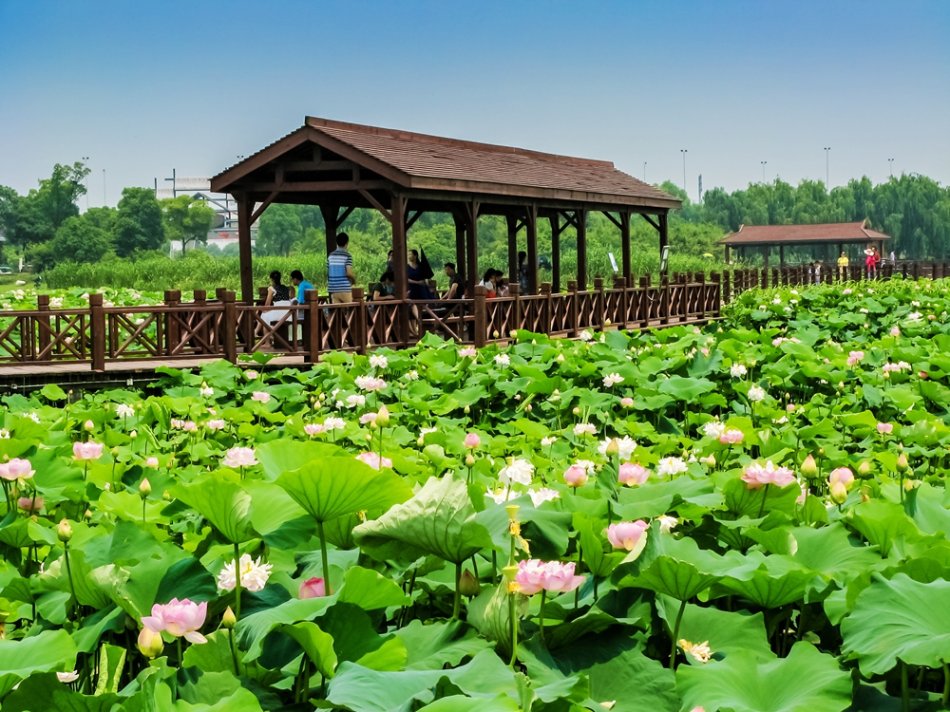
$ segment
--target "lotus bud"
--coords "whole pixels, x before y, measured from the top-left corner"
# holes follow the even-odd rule
[[[468,415],[471,411],[471,409],[469,405],[465,405],[463,409],[464,414]]]
[[[466,466],[471,467],[475,464],[475,460],[474,456],[470,453],[468,454],[467,454],[465,458],[465,462]]]
[[[509,332],[510,338],[515,339],[519,338],[518,337],[518,332],[515,328],[515,330],[512,330]]]
[[[710,454],[699,458],[700,463],[710,468],[714,468],[717,464],[714,454]]]
[[[870,475],[873,469],[872,463],[866,459],[861,461],[857,468],[860,475],[864,477]]]
[[[903,486],[905,492],[910,492],[918,486],[918,482],[912,479],[908,479],[904,481]]]
[[[907,457],[905,453],[901,452],[898,457],[896,462],[896,466],[899,472],[904,472],[909,469],[909,465]]]
[[[91,520],[93,513],[88,507],[84,512],[83,515],[84,519],[89,520]]]
[[[459,593],[469,597],[477,595],[480,590],[480,586],[479,582],[469,570],[465,569],[462,573],[459,580]]]
[[[817,464],[813,455],[809,454],[803,462],[800,468],[801,473],[808,479],[814,479],[818,474],[818,469]]]
[[[497,329],[493,331],[493,338],[497,339],[500,337],[500,333]]]
[[[95,428],[95,423],[91,420],[86,420],[83,425],[84,429],[91,431]]]
[[[59,523],[57,527],[57,535],[60,541],[67,542],[73,537],[73,530],[71,525],[67,519],[63,518]]]
[[[366,441],[371,442],[373,438],[372,434],[367,433],[364,437],[365,437]]]
[[[136,646],[141,653],[147,658],[152,659],[160,655],[163,650],[164,646],[161,634],[148,628],[143,628],[139,634]]]
[[[533,408],[531,403],[527,403],[525,406],[525,407],[526,412],[530,412],[534,409]]]
[[[556,356],[555,360],[559,363],[563,363],[565,359],[564,354],[560,353]]]
[[[103,485],[104,492],[105,491],[111,491],[111,483],[107,482],[106,481]]]
[[[612,325],[612,321],[608,318],[606,320],[605,318],[603,325],[606,327],[608,327]]]
[[[606,455],[611,457],[619,454],[619,445],[616,438],[610,438],[607,444],[606,451]]]
[[[170,494],[166,489],[162,494],[162,499],[166,501],[171,501],[172,498]]]
[[[114,458],[118,456],[119,452],[119,448],[118,447],[114,447],[112,448],[111,448],[110,452],[113,457]]]
[[[417,439],[417,446],[422,447],[424,446],[424,437],[420,435]]]
[[[574,416],[578,416],[582,413],[580,407],[576,406],[572,409],[572,412]]]
[[[375,421],[380,427],[384,427],[389,424],[390,420],[390,413],[388,409],[385,405],[381,405],[378,411],[377,416]]]
[[[134,430],[131,430],[129,434],[131,439],[133,439],[137,438],[138,432],[137,434],[137,430],[133,429]]]
[[[151,493],[152,489],[150,484],[147,478],[143,478],[139,486],[139,495],[143,500],[147,498]]]
[[[842,504],[847,498],[847,494],[848,494],[846,485],[843,482],[837,481],[830,484],[830,494],[833,501],[837,504]]]
[[[221,626],[227,629],[233,629],[237,622],[237,620],[234,612],[230,606],[227,607],[222,617]]]

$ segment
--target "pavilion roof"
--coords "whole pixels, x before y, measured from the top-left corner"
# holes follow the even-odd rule
[[[799,225],[740,226],[739,230],[728,234],[719,240],[720,244],[732,246],[783,244],[848,243],[867,243],[890,239],[890,236],[870,228],[867,220],[855,222]]]
[[[311,117],[307,117],[302,127],[214,177],[212,183],[214,191],[227,192],[242,190],[261,195],[261,200],[272,191],[262,186],[278,187],[292,175],[286,170],[281,181],[269,176],[282,161],[302,173],[306,172],[305,163],[317,147],[324,152],[313,160],[314,171],[328,155],[363,168],[362,178],[374,178],[418,196],[437,193],[450,201],[452,195],[471,194],[490,200],[492,196],[593,206],[644,208],[663,211],[679,207],[681,200],[617,169],[612,162],[552,154],[524,149]],[[315,186],[325,176],[311,172],[306,178],[307,185]],[[325,179],[341,183],[339,175],[327,175]],[[301,196],[295,196],[292,202],[302,202]]]

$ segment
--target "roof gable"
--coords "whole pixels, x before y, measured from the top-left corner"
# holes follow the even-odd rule
[[[720,244],[729,245],[773,244],[840,242],[869,242],[890,239],[889,235],[870,229],[867,220],[855,222],[798,225],[740,226],[740,230],[730,233],[719,240]]]

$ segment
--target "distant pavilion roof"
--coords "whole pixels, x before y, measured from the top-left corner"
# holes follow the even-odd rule
[[[212,178],[212,188],[217,192],[244,191],[261,201],[269,197],[276,202],[311,202],[299,193],[307,193],[306,184],[313,186],[313,197],[326,197],[334,186],[319,183],[336,183],[342,191],[358,197],[359,183],[344,187],[342,183],[351,181],[349,173],[335,175],[326,169],[340,166],[340,158],[362,168],[358,181],[367,181],[371,190],[384,182],[415,196],[439,199],[434,193],[442,193],[447,203],[462,197],[458,194],[479,195],[490,205],[494,196],[508,203],[512,198],[536,200],[540,207],[562,203],[612,209],[641,208],[654,213],[680,207],[680,199],[616,169],[612,162],[560,155],[312,117],[307,117],[303,126]],[[273,174],[279,164],[284,164],[281,176]],[[285,194],[284,185],[296,194]],[[290,189],[292,181],[302,184]]]
[[[870,229],[868,220],[858,222],[800,225],[740,226],[739,230],[731,233],[720,239],[719,243],[730,247],[774,245],[834,243],[869,243],[890,239],[889,235]]]

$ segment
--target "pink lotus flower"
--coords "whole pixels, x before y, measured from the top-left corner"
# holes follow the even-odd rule
[[[882,435],[887,434],[891,434],[893,430],[893,424],[884,422],[878,422],[876,426],[877,432]]]
[[[473,345],[469,347],[464,347],[458,350],[458,356],[460,359],[465,358],[470,358],[475,359],[477,356],[477,351]]]
[[[204,624],[207,612],[207,602],[197,604],[187,599],[181,599],[174,598],[166,604],[154,604],[151,611],[152,615],[142,618],[142,624],[151,631],[159,633],[164,631],[175,637],[183,637],[190,642],[199,644],[207,642],[206,638],[197,631]]]
[[[609,525],[607,529],[607,539],[614,548],[629,551],[633,551],[641,541],[645,541],[646,534],[649,526],[644,520],[638,520],[633,522],[620,522]]]
[[[102,456],[103,450],[103,444],[92,441],[86,442],[75,442],[73,446],[73,458],[79,461],[96,460]]]
[[[304,427],[304,431],[309,437],[313,437],[325,431],[325,427],[321,424],[308,423]]]
[[[28,513],[35,513],[40,511],[44,505],[44,499],[40,496],[22,496],[17,501],[18,507]]]
[[[648,470],[641,465],[636,463],[624,463],[620,465],[618,473],[618,482],[624,485],[641,485],[646,482],[650,474]]]
[[[260,402],[260,403],[264,404],[268,403],[271,399],[270,393],[259,391],[254,391],[251,397],[252,401]]]
[[[783,488],[796,481],[794,474],[791,469],[784,467],[777,467],[769,459],[765,465],[755,462],[746,467],[741,478],[747,485],[748,489],[757,489],[771,484]]]
[[[829,486],[838,483],[842,484],[845,488],[849,488],[855,479],[853,472],[847,467],[841,467],[833,469],[829,474]]]
[[[156,456],[151,456],[146,459],[145,463],[146,467],[155,469],[159,467],[159,460]]]
[[[741,443],[744,439],[744,435],[742,431],[737,429],[729,429],[719,436],[719,441],[721,444],[732,445]]]
[[[853,367],[863,360],[866,354],[862,351],[850,351],[847,361],[847,364],[849,367]]]
[[[479,447],[481,442],[480,437],[477,433],[471,432],[466,434],[465,438],[463,443],[465,448],[474,449]]]
[[[383,467],[392,468],[392,459],[385,457],[381,457],[377,452],[363,452],[356,456],[356,458],[374,469],[379,470]]]
[[[225,467],[236,468],[249,467],[258,464],[256,458],[254,449],[245,447],[233,447],[228,450],[223,458],[222,463]]]
[[[630,397],[624,397],[620,399],[620,405],[625,408],[632,408],[634,404],[634,399]]]
[[[15,481],[19,479],[27,479],[32,478],[35,473],[29,461],[24,459],[14,458],[5,463],[0,463],[0,478],[10,481]]]
[[[532,595],[542,590],[552,593],[565,593],[574,590],[584,582],[585,576],[574,576],[575,564],[571,562],[565,564],[557,561],[545,562],[535,559],[518,561],[518,571],[515,576],[515,581],[518,585],[518,590],[525,595]]]
[[[223,430],[226,426],[226,421],[223,419],[212,419],[206,422],[206,426],[209,430],[216,431]]]
[[[563,478],[566,484],[571,487],[579,487],[584,485],[588,480],[588,476],[586,468],[579,464],[572,464],[563,472]]]
[[[326,588],[324,578],[312,577],[302,582],[299,589],[298,598],[305,599],[323,597],[326,595]]]

